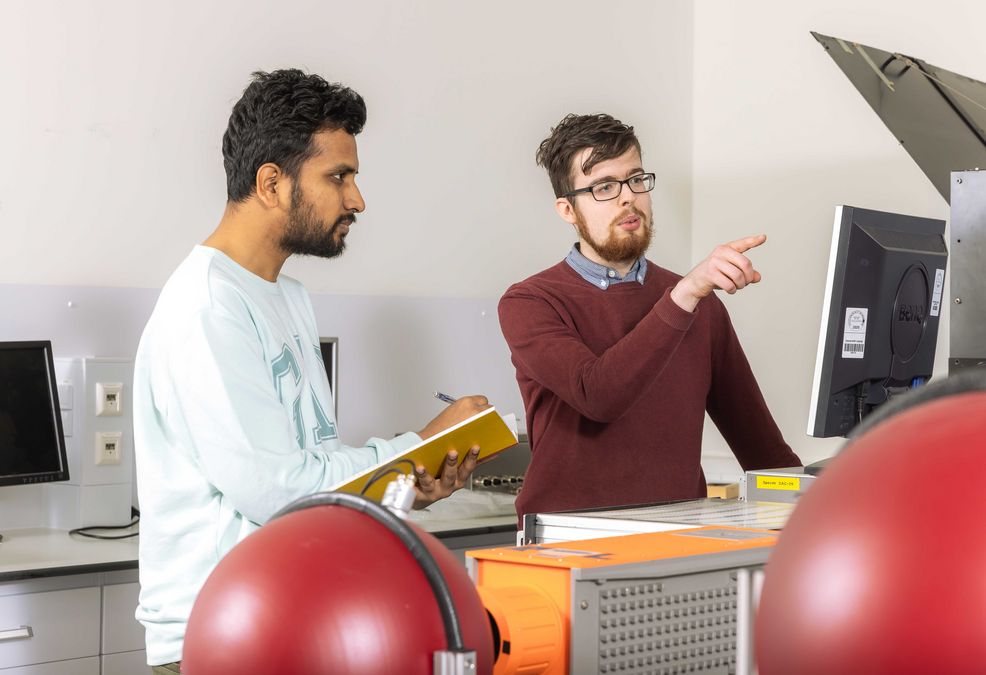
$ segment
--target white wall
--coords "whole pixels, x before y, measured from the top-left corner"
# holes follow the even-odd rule
[[[860,2],[856,0],[755,0],[739,3],[722,0],[699,0],[695,3],[693,230],[692,253],[696,261],[717,243],[755,232],[767,232],[770,241],[752,256],[764,275],[764,283],[725,300],[768,401],[787,439],[806,461],[832,454],[840,442],[807,438],[805,432],[834,206],[839,203],[932,217],[947,217],[946,203],[815,39],[809,30],[921,58],[930,63],[981,80],[986,79],[986,47],[980,30],[986,21],[986,5],[972,1],[943,0],[932,5],[914,0]],[[948,340],[948,310],[941,317],[937,371],[944,374]],[[728,455],[723,441],[711,433],[706,437],[709,455]]]
[[[522,404],[505,345],[497,327],[496,299],[333,295],[316,293],[312,298],[321,335],[339,337],[338,408],[342,442],[358,446],[372,436],[387,437],[406,430],[419,430],[445,406],[431,395],[437,389],[458,394],[485,393],[501,412],[522,412]],[[51,339],[56,356],[115,355],[132,359],[142,330],[158,297],[155,289],[0,284],[0,341]],[[115,507],[118,518],[129,519],[129,508],[119,511],[121,489],[129,496],[130,485],[109,485],[106,477],[119,467],[92,467],[93,425],[98,424],[92,416],[93,364],[88,360],[71,367],[57,364],[60,379],[75,384],[74,431],[67,444],[71,481],[75,486],[35,485],[0,488],[0,528],[37,527],[47,522],[75,525],[113,522],[109,519],[68,522]],[[118,375],[111,380],[125,382],[124,413],[129,416],[129,379]],[[133,466],[126,455],[122,466]],[[130,452],[130,445],[123,443],[124,454]],[[120,418],[101,418],[106,423]]]
[[[635,124],[649,149],[648,166],[663,178],[656,206],[668,236],[656,259],[672,266],[688,260],[690,207],[691,5],[687,0],[591,2],[585,1],[467,3],[450,0],[328,3],[320,0],[248,1],[6,0],[0,27],[0,145],[5,151],[0,167],[0,283],[108,286],[159,288],[191,246],[209,234],[221,214],[226,190],[219,147],[230,109],[254,70],[298,66],[355,87],[368,101],[369,121],[360,139],[361,179],[368,207],[349,237],[349,249],[342,259],[293,261],[286,269],[317,292],[383,295],[497,297],[512,283],[561,259],[574,239],[568,226],[555,216],[547,176],[532,160],[538,143],[565,113],[607,110]]]
[[[52,339],[56,356],[132,356],[158,290],[189,249],[212,231],[225,205],[225,180],[219,147],[230,109],[255,70],[297,66],[354,87],[368,100],[369,121],[359,140],[362,188],[369,207],[349,236],[349,250],[340,259],[291,261],[285,268],[311,289],[322,335],[340,337],[340,416],[343,439],[349,443],[421,426],[441,408],[430,392],[486,393],[502,410],[522,413],[519,393],[495,316],[496,301],[508,285],[562,259],[575,237],[556,216],[548,178],[532,159],[539,142],[565,113],[607,111],[635,125],[647,149],[647,166],[662,178],[654,206],[665,237],[652,256],[667,267],[687,264],[690,244],[692,8],[687,0],[593,2],[572,0],[530,3],[511,0],[490,5],[449,1],[344,3],[315,0],[251,1],[5,0],[0,33],[0,340]]]
[[[437,389],[457,394],[484,393],[504,412],[522,412],[522,404],[507,350],[497,327],[495,299],[333,295],[316,294],[311,297],[322,336],[339,337],[338,407],[342,441],[357,446],[372,436],[389,437],[397,432],[421,429],[444,406],[431,395]],[[140,336],[157,298],[157,290],[148,289],[39,285],[0,285],[0,341],[50,339],[56,356],[114,355],[133,359]]]
[[[804,437],[833,209],[837,202],[942,218],[946,204],[814,39],[809,29],[916,56],[978,79],[986,79],[986,49],[979,35],[986,7],[972,1],[944,0],[932,8],[915,0],[879,1],[686,0],[591,2],[584,0],[485,5],[439,0],[415,3],[239,2],[6,1],[0,29],[0,283],[159,288],[189,247],[209,234],[223,207],[224,183],[219,146],[229,111],[254,69],[300,66],[353,86],[367,98],[370,120],[359,142],[367,211],[354,229],[341,259],[292,261],[286,268],[318,294],[380,296],[374,307],[389,307],[396,296],[478,299],[455,310],[470,313],[493,304],[507,285],[561,259],[574,237],[554,214],[548,181],[532,155],[551,125],[569,111],[609,111],[638,127],[648,165],[661,178],[654,196],[658,235],[649,256],[660,264],[683,272],[721,241],[763,230],[771,241],[754,255],[766,281],[726,301],[777,421],[796,450],[809,460],[832,453],[839,443]],[[495,321],[468,319],[469,330],[446,329],[453,353],[464,353],[480,329],[484,341],[499,339]],[[376,387],[388,384],[380,368],[350,369],[344,341],[341,375]],[[406,311],[399,318],[407,334],[433,339]],[[706,440],[710,458],[729,455],[714,430]],[[386,407],[412,393],[405,379],[396,384]],[[449,372],[473,373],[470,364],[442,362]],[[491,367],[509,369],[501,344]],[[400,408],[398,428],[413,410]],[[947,345],[947,311],[940,342]]]

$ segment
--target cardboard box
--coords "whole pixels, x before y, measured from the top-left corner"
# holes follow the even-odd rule
[[[739,483],[731,483],[729,484],[709,484],[707,487],[707,495],[709,498],[732,499],[738,498],[739,494]]]

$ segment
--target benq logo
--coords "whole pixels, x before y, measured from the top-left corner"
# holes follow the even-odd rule
[[[897,318],[898,322],[906,322],[923,323],[926,315],[926,309],[924,305],[910,304],[901,304],[899,307],[898,317]]]

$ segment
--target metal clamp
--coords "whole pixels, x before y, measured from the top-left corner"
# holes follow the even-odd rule
[[[400,518],[406,519],[413,505],[416,494],[414,476],[402,474],[388,484],[380,503]]]
[[[450,651],[435,651],[433,662],[434,667],[433,671],[434,675],[472,675],[476,673],[477,665],[476,651],[470,651],[456,652]]]

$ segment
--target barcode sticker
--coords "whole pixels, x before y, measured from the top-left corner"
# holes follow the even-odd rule
[[[944,269],[938,268],[935,273],[935,278],[930,312],[930,316],[939,316],[942,295],[943,291]]]
[[[858,308],[848,307],[846,311],[842,350],[842,358],[853,358],[860,359],[864,358],[866,329],[868,308]]]

